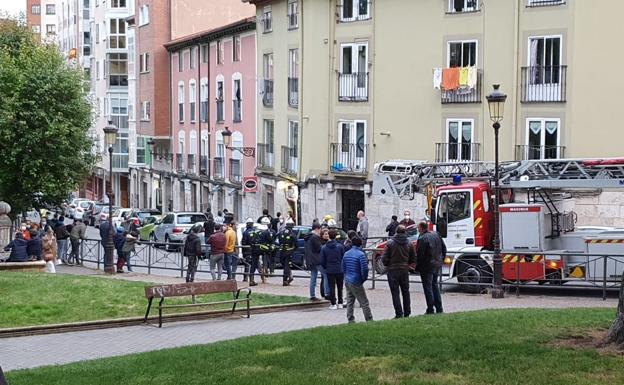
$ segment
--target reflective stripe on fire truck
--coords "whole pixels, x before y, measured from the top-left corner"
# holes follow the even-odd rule
[[[624,243],[624,239],[587,239],[586,238],[585,243],[597,244],[595,243]]]
[[[476,211],[479,207],[481,204],[481,200],[477,200],[474,204],[473,206],[473,210]]]
[[[539,263],[543,262],[544,258],[542,255],[537,255],[529,256],[530,260],[527,261],[527,257],[523,255],[517,255],[507,254],[503,256],[503,263]]]
[[[474,223],[474,228],[477,228],[480,224],[482,220],[482,218],[477,218]]]

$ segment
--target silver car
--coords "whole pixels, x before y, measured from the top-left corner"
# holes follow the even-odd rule
[[[207,219],[204,213],[198,212],[176,212],[172,213],[169,213],[163,218],[161,223],[154,229],[154,238],[156,242],[167,242],[167,250],[171,251],[177,248],[175,245],[169,245],[172,243],[177,243],[182,244],[186,236],[183,232],[189,229],[198,222],[205,222]]]

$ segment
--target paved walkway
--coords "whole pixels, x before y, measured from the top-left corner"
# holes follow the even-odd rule
[[[253,315],[250,319],[234,317],[164,324],[162,329],[146,325],[115,329],[107,329],[60,334],[0,339],[0,364],[5,371],[66,363],[197,344],[204,344],[261,334],[269,334],[346,323],[346,310],[331,310],[319,308]],[[525,295],[518,298],[511,295],[499,300],[492,300],[488,295],[473,295],[458,293],[447,293],[442,296],[446,312],[454,312],[495,308],[556,308],[579,307],[616,307],[617,299],[602,300],[597,298],[562,297]],[[368,291],[375,320],[388,319],[394,316],[389,291],[383,287]],[[295,281],[292,287],[278,285],[280,279],[274,278],[271,283],[255,287],[254,292],[307,296],[307,283],[302,280]],[[149,276],[138,274],[115,275],[116,279],[160,282],[182,282],[180,278]],[[415,315],[424,312],[424,299],[413,284],[412,308]],[[60,267],[59,272],[89,275],[101,275],[101,272],[79,267]],[[358,322],[363,320],[360,309],[355,309]]]

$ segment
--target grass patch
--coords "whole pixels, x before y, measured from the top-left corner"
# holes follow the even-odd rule
[[[194,346],[44,368],[11,372],[7,375],[10,385],[58,384],[63,385],[86,384],[94,385],[122,383],[126,385],[171,384],[339,384],[391,384],[510,385],[514,384],[551,385],[624,384],[624,358],[598,354],[595,350],[566,349],[553,346],[550,342],[569,333],[607,327],[613,317],[613,310],[575,309],[570,310],[504,310],[461,313],[313,329],[267,336],[257,336],[203,346]]]
[[[144,294],[144,286],[151,284],[144,282],[134,282],[116,279],[58,274],[26,273],[2,272],[0,276],[0,328],[119,318],[144,315],[147,304]],[[282,296],[252,293],[252,306],[303,302],[305,298],[293,296]],[[225,293],[197,297],[199,301],[214,301],[231,299],[231,294]],[[168,314],[176,311],[183,312],[224,308],[231,308],[231,305],[216,306],[191,309],[169,309],[164,312]],[[190,296],[178,299],[167,299],[164,303],[190,303]]]

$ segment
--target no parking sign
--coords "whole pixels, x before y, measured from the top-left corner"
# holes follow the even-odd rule
[[[243,192],[248,193],[254,193],[258,191],[258,180],[257,176],[252,176],[254,177],[244,177],[243,180]]]

